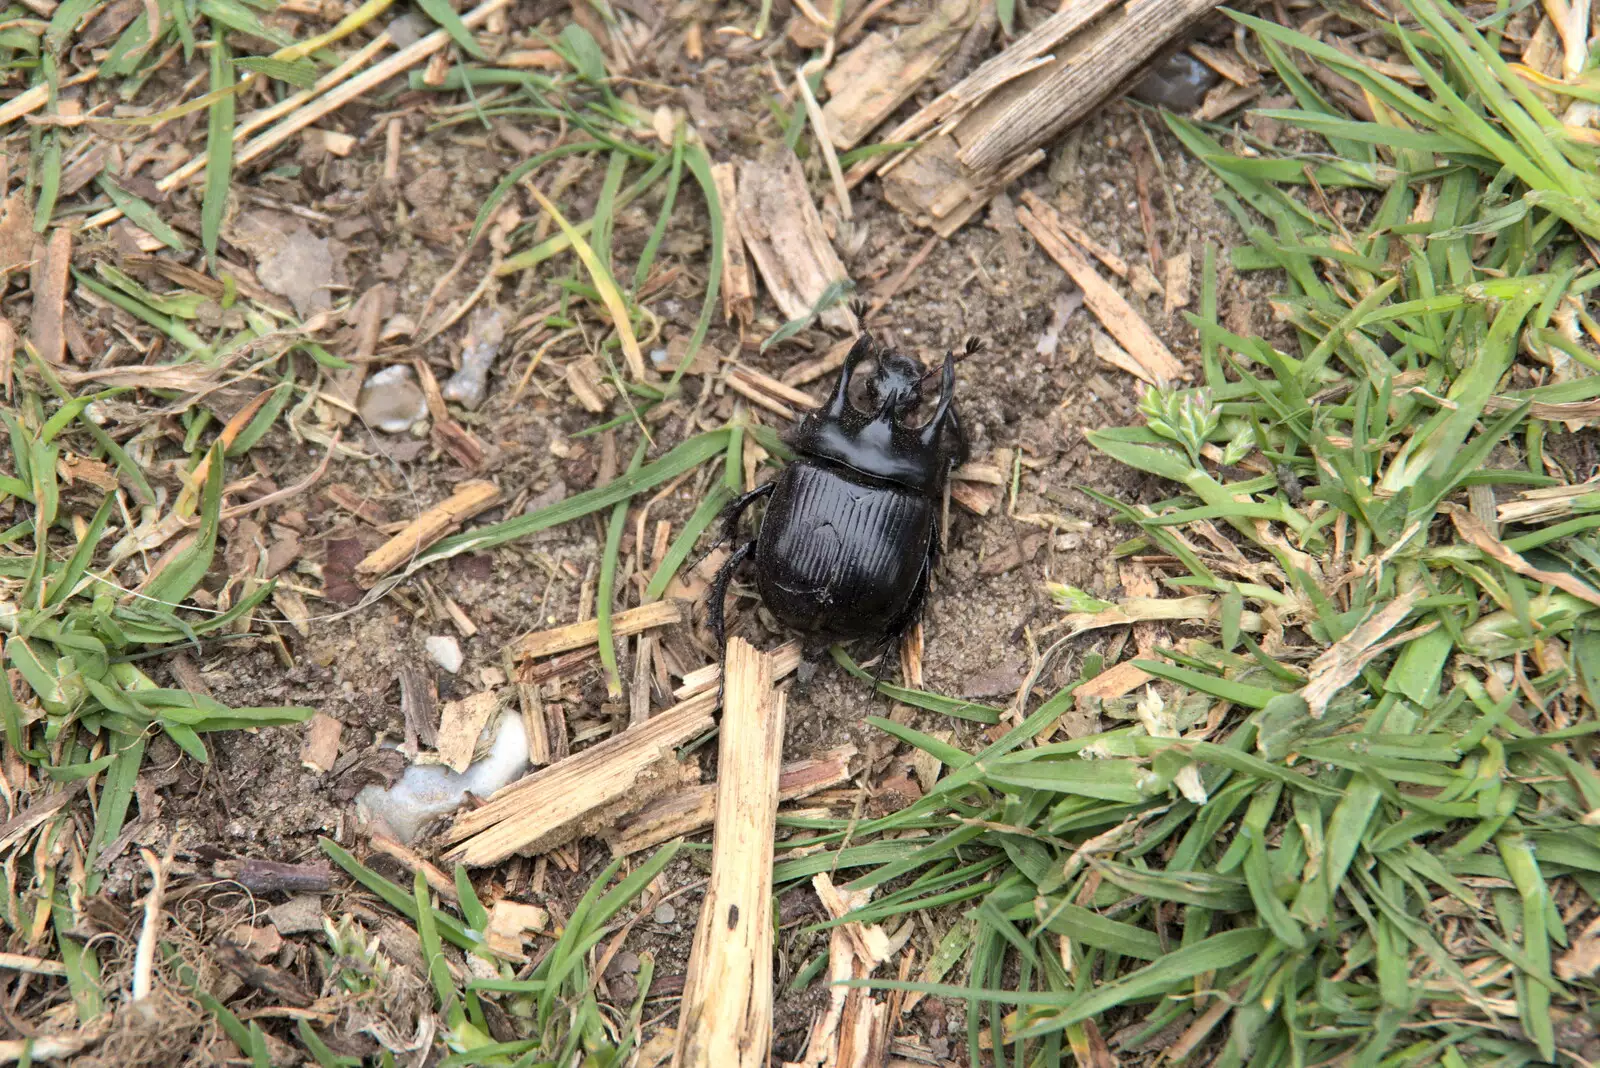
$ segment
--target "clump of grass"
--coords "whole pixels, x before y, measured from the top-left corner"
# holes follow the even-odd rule
[[[606,1014],[596,996],[595,953],[608,938],[612,949],[625,924],[616,920],[675,857],[680,844],[669,845],[619,879],[623,862],[616,860],[597,876],[549,945],[529,964],[503,958],[491,948],[487,934],[490,917],[462,867],[454,872],[459,917],[437,907],[420,872],[409,891],[370,870],[331,840],[321,841],[324,852],[362,886],[409,920],[419,937],[434,993],[447,1066],[520,1066],[584,1064],[624,1065],[639,1041],[644,1002],[649,995],[653,971],[652,957],[642,953],[637,995],[625,1019]],[[326,925],[330,951],[322,956],[344,987],[357,994],[371,992],[377,973],[392,967],[377,946],[348,922]],[[498,1042],[490,1033],[483,1006],[493,1002],[522,1038]],[[447,962],[443,947],[446,942],[477,959],[469,978],[459,979]],[[322,1065],[332,1065],[309,1040],[306,1047]]]
[[[1099,498],[1138,533],[1117,552],[1162,558],[1167,589],[1197,600],[1204,628],[1136,663],[1155,680],[1145,692],[1100,709],[1126,722],[1081,739],[1051,738],[1077,687],[1059,691],[984,752],[971,756],[901,725],[891,730],[948,767],[928,796],[896,815],[811,837],[835,849],[779,862],[786,880],[836,868],[866,868],[854,887],[906,882],[867,910],[873,919],[964,901],[970,910],[950,936],[965,953],[964,982],[868,982],[965,1000],[971,1063],[1054,1064],[1070,1049],[1083,1061],[1112,1030],[1125,1049],[1164,1032],[1169,1061],[1220,1064],[1550,1062],[1585,1045],[1592,979],[1551,965],[1586,935],[1600,892],[1600,786],[1590,737],[1600,729],[1600,556],[1592,491],[1556,448],[1551,420],[1600,417],[1599,336],[1583,300],[1600,282],[1584,246],[1597,232],[1595,149],[1569,132],[1477,27],[1447,4],[1407,0],[1408,22],[1377,24],[1425,86],[1416,91],[1367,62],[1286,28],[1241,15],[1299,106],[1270,116],[1326,138],[1329,154],[1234,153],[1207,127],[1170,117],[1172,131],[1224,181],[1222,197],[1251,242],[1232,256],[1235,270],[1279,270],[1288,286],[1271,308],[1297,339],[1290,352],[1219,324],[1215,256],[1206,257],[1200,387],[1148,394],[1143,425],[1091,432],[1091,443],[1118,462],[1174,483],[1177,495],[1150,507]],[[1374,120],[1350,117],[1302,73],[1304,62],[1324,63],[1366,92]],[[1061,590],[1077,630],[1113,608]],[[870,834],[914,828],[924,835],[871,841]],[[1084,680],[1106,666],[1086,657]]]

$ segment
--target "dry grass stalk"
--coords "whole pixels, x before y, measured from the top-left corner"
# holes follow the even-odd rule
[[[919,147],[897,155],[867,161],[850,172],[854,183],[875,172],[885,176],[885,196],[905,213],[947,237],[1002,188],[1044,158],[1043,147],[1131,81],[1131,76],[1174,38],[1217,5],[1212,0],[1067,0],[1062,9],[883,137],[888,142],[924,139]]]
[[[387,542],[371,553],[356,566],[356,578],[364,586],[370,586],[380,577],[408,562],[414,555],[457,528],[464,521],[488,509],[500,500],[500,492],[493,483],[483,480],[463,482],[450,497],[420,514]]]
[[[737,222],[750,253],[775,302],[788,320],[805,317],[817,305],[830,285],[847,280],[849,276],[828,237],[797,158],[785,148],[766,153],[761,161],[743,163],[738,178]],[[848,307],[839,304],[821,313],[822,323],[833,330],[856,332],[858,323]]]
[[[66,972],[65,965],[59,961],[13,953],[0,952],[0,969],[50,976],[64,976]]]
[[[1426,591],[1421,587],[1413,586],[1355,628],[1333,645],[1324,650],[1312,663],[1307,671],[1308,681],[1302,692],[1313,718],[1321,718],[1334,694],[1352,682],[1368,663],[1397,643],[1380,641],[1410,613]],[[1459,532],[1471,539],[1464,525],[1481,522],[1458,507],[1452,514]],[[1401,638],[1412,638],[1439,625],[1435,622],[1405,633]]]
[[[736,320],[743,326],[747,326],[754,317],[754,282],[745,250],[743,233],[740,228],[737,207],[739,202],[736,178],[736,167],[732,162],[713,165],[712,172],[719,200],[723,209],[725,232],[725,252],[722,271],[722,288],[724,316],[729,323]]]
[[[554,848],[577,836],[587,820],[599,827],[637,809],[680,781],[673,750],[712,727],[717,694],[708,691],[672,707],[637,727],[629,728],[579,753],[560,760],[498,791],[485,805],[458,816],[444,838],[455,846],[445,855],[448,861],[475,867],[496,864],[516,853],[533,854]]]
[[[153,851],[141,847],[140,854],[151,874],[151,886],[145,901],[144,920],[137,943],[132,988],[132,1000],[136,1004],[150,997],[153,987],[155,953],[163,924],[163,909],[169,861],[158,859]]]
[[[926,19],[893,38],[875,31],[837,59],[823,80],[830,99],[822,110],[834,146],[841,150],[852,149],[905,102],[929,76],[941,67],[956,50],[966,29],[974,22],[980,5],[969,0],[943,0]]]
[[[598,643],[599,628],[596,620],[590,620],[526,634],[510,645],[510,654],[514,660],[526,660],[584,648]],[[612,619],[612,631],[615,638],[627,637],[647,630],[680,622],[682,618],[682,609],[676,601],[666,600],[646,604],[615,614]]]
[[[608,841],[614,856],[623,856],[655,847],[677,837],[695,833],[712,824],[716,808],[717,784],[693,784],[658,798],[618,828]],[[778,798],[780,803],[806,798],[847,781],[850,776],[849,761],[858,752],[854,746],[847,745],[813,757],[783,765],[778,779]]]
[[[373,848],[395,860],[411,872],[421,872],[429,886],[447,900],[453,902],[458,900],[454,880],[429,861],[402,843],[382,833],[372,833],[370,841]]]
[[[770,1057],[773,1005],[773,913],[771,908],[773,847],[786,696],[773,690],[776,677],[774,661],[737,636],[729,642],[725,658],[727,677],[721,734],[712,869],[691,953],[680,1011],[675,1068],[765,1068]]]
[[[1146,322],[1120,294],[1096,272],[1094,268],[1078,251],[1056,223],[1061,216],[1034,194],[1025,192],[1022,197],[1025,204],[1017,209],[1018,220],[1082,290],[1085,304],[1121,345],[1133,362],[1125,368],[1150,384],[1160,385],[1186,378],[1188,373]]]
[[[1447,502],[1439,509],[1450,517],[1459,535],[1497,562],[1517,573],[1554,587],[1591,604],[1600,605],[1600,591],[1571,573],[1550,571],[1538,568],[1500,541],[1482,520],[1458,505]]]

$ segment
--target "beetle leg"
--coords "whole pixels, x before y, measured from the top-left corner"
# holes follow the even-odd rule
[[[724,615],[724,603],[727,589],[738,566],[751,555],[757,544],[753,538],[735,550],[719,569],[711,582],[708,597],[707,622],[713,633],[718,652],[719,661],[725,668],[726,641]],[[714,714],[720,717],[725,685],[725,675],[719,675],[718,694]]]
[[[905,609],[895,622],[883,645],[879,663],[874,675],[873,690],[881,683],[891,657],[898,653],[901,641],[921,617],[929,589],[932,571],[941,549],[937,528],[931,531],[931,541],[914,589]]]
[[[757,544],[753,538],[735,550],[719,569],[711,582],[708,596],[707,621],[714,635],[720,655],[725,646],[724,609],[725,596],[735,571],[751,554]]]
[[[970,457],[969,444],[964,430],[961,426],[956,409],[953,404],[948,410],[947,425],[953,446],[950,456],[950,466],[951,470],[966,463]]]
[[[768,482],[730,502],[724,509],[719,518],[722,525],[722,534],[688,567],[691,570],[718,548],[733,541],[738,534],[738,524],[743,512],[758,499],[771,493],[775,488],[776,482]]]

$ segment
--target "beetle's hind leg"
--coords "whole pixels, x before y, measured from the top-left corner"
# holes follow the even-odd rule
[[[895,621],[881,646],[882,650],[871,687],[874,694],[884,677],[891,659],[897,659],[903,637],[914,627],[921,618],[929,590],[932,571],[940,552],[940,545],[937,528],[935,529],[915,587],[905,609]]]

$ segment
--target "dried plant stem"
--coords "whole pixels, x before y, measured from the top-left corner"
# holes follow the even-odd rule
[[[765,1068],[770,1055],[773,998],[772,981],[773,919],[771,904],[773,848],[786,695],[773,692],[774,661],[738,637],[730,641],[725,658],[727,677],[721,735],[712,870],[692,948],[681,1008],[674,1068]]]
[[[159,939],[168,865],[147,848],[140,848],[140,854],[150,871],[152,882],[145,904],[144,922],[137,942],[132,987],[132,1000],[137,1003],[147,999],[152,991],[155,949]]]
[[[796,72],[796,82],[826,163],[843,218],[847,221],[854,219],[850,196],[826,120],[806,78],[804,68]]]

